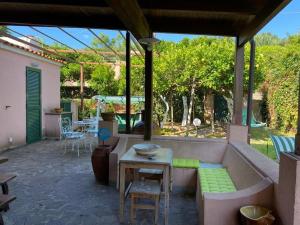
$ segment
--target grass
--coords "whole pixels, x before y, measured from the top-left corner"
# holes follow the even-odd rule
[[[274,147],[270,138],[271,133],[272,134],[286,136],[291,136],[295,135],[291,133],[286,133],[276,130],[265,127],[266,128],[252,128],[251,131],[251,139],[250,143],[252,147],[253,147],[260,152],[270,158],[274,160],[277,160],[276,155]]]
[[[288,136],[294,136],[294,133],[287,133],[277,130],[268,128],[267,126],[263,128],[251,128],[251,140],[250,142],[252,147],[263,154],[272,159],[275,160],[277,159],[274,147],[270,138],[271,134],[275,135]],[[165,128],[161,129],[161,135],[172,136],[187,136],[205,138],[226,138],[226,132],[224,127],[218,126],[215,127],[215,132],[212,133],[209,125],[202,125],[197,132],[194,126],[190,126],[188,134],[187,135],[186,127],[181,127],[181,123],[175,123],[172,129],[171,124],[166,124]]]

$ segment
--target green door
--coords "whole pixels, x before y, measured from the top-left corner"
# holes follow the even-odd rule
[[[26,140],[28,144],[31,143],[41,140],[41,85],[41,71],[37,69],[27,67],[26,70]]]

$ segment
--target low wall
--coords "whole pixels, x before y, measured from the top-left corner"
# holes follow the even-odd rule
[[[153,136],[153,137],[150,143],[158,144],[162,147],[171,148],[173,151],[173,157],[184,158],[189,158],[198,159],[206,162],[219,163],[223,160],[224,155],[227,145],[227,140],[223,139],[212,139],[185,137],[179,137],[157,136]],[[133,145],[139,143],[145,143],[143,136],[139,135],[128,135],[127,150]]]
[[[242,206],[249,205],[259,205],[264,206],[268,208],[272,207],[273,187],[272,182],[269,178],[265,178],[255,185],[252,186],[245,189],[230,193],[204,193],[200,202],[200,206],[199,221],[201,225],[239,225],[239,210]]]
[[[271,207],[276,218],[275,225],[290,225],[285,223],[282,219],[287,217],[286,207],[281,204],[282,197],[280,193],[279,184],[279,164],[257,151],[247,144],[239,142],[230,142],[230,145],[244,157],[250,164],[264,176],[269,178],[273,184],[272,207]]]

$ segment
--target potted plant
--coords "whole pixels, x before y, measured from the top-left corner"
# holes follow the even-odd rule
[[[115,118],[115,110],[112,104],[108,104],[106,107],[106,108],[105,112],[101,112],[101,116],[104,121],[113,121]]]

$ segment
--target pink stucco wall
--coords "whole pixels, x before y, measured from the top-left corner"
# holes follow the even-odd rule
[[[26,144],[26,67],[34,67],[41,70],[41,83],[42,117],[42,129],[45,130],[44,113],[60,105],[60,65],[32,54],[21,50],[13,50],[16,48],[7,48],[3,49],[0,45],[0,127],[1,125],[0,134],[0,149],[4,149],[8,147],[8,141],[10,136],[14,139],[12,145],[15,146]],[[6,109],[6,106],[11,106],[10,108]]]

